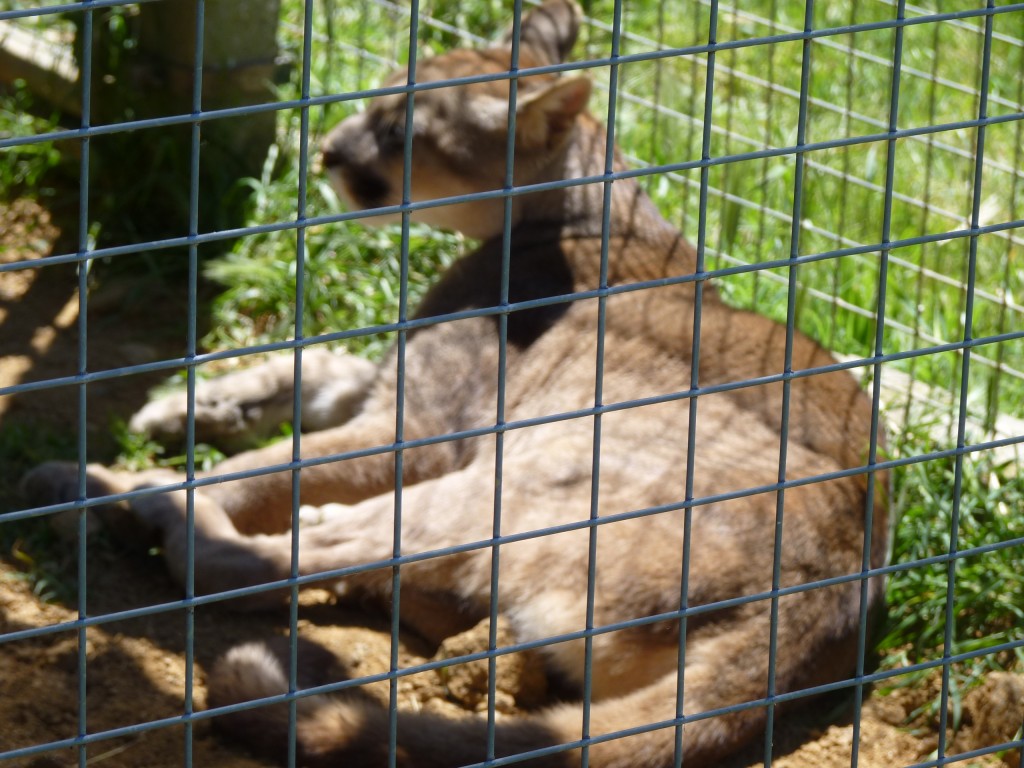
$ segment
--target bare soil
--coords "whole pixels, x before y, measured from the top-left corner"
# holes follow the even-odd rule
[[[95,733],[183,714],[186,689],[186,616],[180,608],[152,615],[101,624],[85,632],[85,730]],[[0,273],[0,387],[70,375],[77,371],[79,302],[74,265]],[[74,737],[80,731],[78,631],[62,628],[50,633],[16,640],[0,640],[0,752]],[[185,332],[163,319],[180,317],[185,293],[135,277],[104,280],[89,296],[88,370],[95,371],[182,354]],[[0,634],[65,624],[76,619],[74,554],[45,549],[18,534],[0,539]],[[77,387],[65,386],[0,397],[0,434],[8,443],[0,478],[0,512],[19,508],[15,477],[50,448],[71,457],[78,416]],[[332,649],[350,675],[385,673],[392,655],[387,618],[378,612],[339,606],[330,592],[305,592],[299,608],[300,635]],[[859,765],[863,768],[892,768],[925,760],[938,744],[934,724],[910,715],[935,692],[927,686],[870,695],[860,716]],[[181,597],[156,557],[125,552],[101,535],[88,544],[87,615],[100,616],[152,604],[169,604]],[[851,702],[845,698],[783,720],[776,730],[773,765],[779,768],[824,768],[850,765],[854,729]],[[995,673],[964,699],[960,731],[950,735],[955,753],[1012,740],[1024,717],[1024,677]],[[221,653],[241,641],[283,633],[286,610],[255,615],[235,613],[223,605],[198,608],[194,616],[194,706],[205,706],[205,672]],[[403,678],[398,686],[399,706],[434,710],[455,717],[471,717],[486,704],[486,665],[478,664]],[[30,199],[0,204],[0,263],[26,262],[75,249],[49,211]],[[183,765],[187,738],[181,723],[99,741],[88,748],[89,764],[155,768]],[[130,376],[88,386],[86,421],[90,458],[110,459],[110,420],[126,417],[141,405],[158,376]],[[552,700],[545,694],[536,659],[517,655],[502,662],[497,682],[500,717]],[[269,765],[213,734],[209,722],[198,722],[190,735],[193,765],[251,768]],[[403,634],[397,656],[401,667],[415,665],[438,655],[452,656],[486,648],[487,627],[482,625],[436,649]],[[1,761],[5,767],[48,768],[77,765],[75,750],[62,748]],[[49,584],[29,575],[42,555],[56,559],[62,584]],[[756,745],[729,763],[730,768],[762,766],[763,746]],[[964,764],[982,766],[1019,765],[1019,755],[1007,753]],[[371,695],[387,700],[387,683],[367,686]],[[10,440],[24,440],[25,451],[10,450]],[[42,434],[68,439],[40,440]]]

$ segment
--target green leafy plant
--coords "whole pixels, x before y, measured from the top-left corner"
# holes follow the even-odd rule
[[[894,669],[924,660],[940,658],[946,649],[952,656],[1024,639],[1024,548],[1018,543],[1024,536],[1024,478],[1011,458],[997,463],[989,453],[966,454],[960,471],[961,489],[959,500],[952,497],[957,464],[950,458],[911,464],[896,474],[893,507],[897,514],[892,561],[904,564],[948,554],[953,546],[959,551],[988,547],[993,549],[957,559],[951,585],[947,562],[923,565],[896,572],[888,579],[888,614],[880,646],[883,668]],[[953,704],[989,670],[1024,666],[1024,648],[1018,646],[1015,651],[981,655],[952,667]],[[912,436],[900,449],[913,455],[929,448],[930,436],[918,434]],[[898,678],[898,685],[914,684],[937,673],[926,670]],[[952,598],[952,647],[944,649],[947,626],[947,604]],[[937,699],[928,702],[923,711],[934,716],[939,703]],[[957,514],[957,536],[952,538],[954,507]]]
[[[37,195],[41,193],[40,185],[46,174],[61,162],[61,154],[52,141],[19,145],[0,150],[0,191],[3,195],[24,194]],[[40,116],[36,102],[24,81],[17,80],[9,91],[0,91],[0,140],[5,139],[31,136],[52,131],[56,125],[56,115]]]

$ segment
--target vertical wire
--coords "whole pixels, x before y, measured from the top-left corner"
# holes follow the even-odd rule
[[[694,35],[694,44],[699,44],[699,33],[701,17],[701,6],[700,2],[695,2],[693,23]],[[689,214],[689,193],[687,188],[682,197],[681,229],[685,231]],[[689,119],[686,142],[687,152],[687,159],[692,155],[695,131],[695,120]],[[689,81],[692,85],[697,82],[699,69],[695,58],[690,58],[691,64]],[[696,112],[696,89],[691,85],[690,92],[689,107],[687,114],[693,116]],[[717,14],[717,3],[713,1],[713,13]]]
[[[966,443],[966,427],[971,350],[969,342],[973,340],[973,315],[979,234],[972,234],[969,239],[969,259],[967,269],[966,301],[963,338],[964,344],[961,371],[957,433],[957,453],[955,458],[951,524],[948,554],[945,621],[943,649],[942,683],[940,701],[940,722],[937,755],[940,762],[945,759],[951,664],[949,660],[953,649],[954,606],[959,527],[964,455],[962,451]],[[986,14],[978,111],[980,124],[977,131],[971,222],[972,231],[979,227],[982,192],[986,130],[984,122],[988,115],[988,99],[993,31],[993,14]],[[994,0],[988,0],[986,8],[994,9]]]
[[[84,8],[81,33],[83,38],[81,70],[82,94],[82,130],[87,131],[91,126],[91,97],[93,46],[93,8]],[[88,370],[88,274],[92,261],[87,258],[78,263],[78,376],[84,376]],[[82,139],[79,187],[78,253],[83,256],[89,251],[89,199],[90,139],[87,134]],[[78,461],[78,499],[83,502],[87,497],[87,385],[83,380],[77,387],[78,407],[77,441]],[[87,618],[87,537],[88,509],[79,508],[78,523],[78,553],[77,572],[78,582],[77,609],[79,621]],[[87,732],[87,627],[81,626],[77,631],[78,651],[78,735],[83,738]],[[78,766],[84,768],[87,762],[87,746],[81,745],[77,749]]]
[[[958,400],[958,387],[962,390],[964,382],[958,382],[955,375],[950,375],[949,380],[949,387],[948,392],[952,410],[952,403]],[[969,267],[965,264],[962,278],[959,282],[959,295],[962,302],[967,303],[969,299],[967,295],[967,283],[969,279]],[[978,46],[976,50],[977,67],[983,68],[987,62],[983,59],[984,54],[985,37],[981,35],[978,39]],[[976,101],[976,109],[981,110],[984,102],[987,108],[987,94],[977,93],[978,97]],[[949,441],[954,438],[953,432],[954,422],[951,417],[947,422],[948,429],[947,433]],[[973,206],[975,196],[973,189],[968,189],[966,199]],[[942,300],[937,296],[941,286],[936,285],[933,291],[936,303]],[[970,251],[972,240],[968,240],[968,265],[970,261]],[[993,19],[990,13],[985,20]],[[969,300],[973,301],[973,296]]]
[[[845,86],[845,103],[842,115],[842,137],[850,138],[851,118],[853,103],[854,77],[856,58],[854,54],[856,42],[856,32],[851,32],[847,62]],[[849,147],[843,150],[843,159],[841,177],[840,197],[838,207],[837,244],[842,242],[840,238],[847,236],[846,225],[851,158],[852,153]],[[828,348],[834,349],[841,286],[843,259],[834,259],[833,263],[832,276],[832,296]],[[858,3],[851,2],[847,23],[852,28],[856,25]]]
[[[395,475],[393,545],[392,555],[397,558],[401,555],[402,541],[402,503],[403,499],[405,388],[407,332],[403,327],[397,331],[395,455]],[[404,209],[411,201],[412,173],[412,142],[414,131],[414,92],[411,88],[416,83],[416,63],[418,51],[419,0],[411,0],[407,84],[411,89],[406,92],[403,156],[402,204]],[[399,669],[399,642],[401,579],[400,566],[392,566],[392,603],[390,664],[388,722],[388,767],[395,768],[397,762],[398,710],[398,678],[394,673]],[[408,319],[409,251],[410,241],[410,212],[405,208],[401,215],[401,251],[398,322],[403,325]]]
[[[596,594],[598,526],[591,525],[588,532],[588,562],[584,649],[584,669],[581,734],[584,744],[581,750],[581,768],[588,768],[590,755],[587,740],[591,739],[590,725],[593,684],[593,635]],[[604,166],[604,175],[613,173],[615,158],[615,134],[618,93],[619,63],[622,27],[622,0],[614,0],[609,73],[609,91]],[[596,332],[594,408],[603,406],[603,387],[607,298],[604,294],[598,296],[598,314]],[[603,184],[601,246],[599,278],[599,287],[602,291],[608,287],[608,265],[611,228],[612,192],[613,181],[607,179]],[[599,497],[602,417],[598,412],[594,416],[591,490],[589,518],[596,521],[600,516]]]
[[[656,162],[661,162],[662,154],[659,149],[658,141],[663,119],[659,109],[653,109],[651,119],[651,129],[649,145],[649,157]],[[660,58],[653,62],[654,69],[654,77],[652,93],[652,99],[655,105],[662,105],[662,87],[664,68],[668,63]],[[657,29],[656,44],[658,51],[665,48],[665,0],[658,0],[657,15]],[[649,193],[653,190],[656,176],[652,175],[644,177],[643,183],[646,187]]]
[[[984,426],[987,433],[995,436],[999,414],[999,398],[1006,344],[998,344],[996,350],[996,363],[991,375],[987,396],[986,413]],[[1024,120],[1017,120],[1015,126],[1014,157],[1011,167],[1017,169],[1024,165],[1022,154],[1024,147]],[[1013,237],[1007,237],[1002,285],[1009,288],[1014,263],[1015,247]],[[1004,290],[1001,297],[996,324],[996,334],[1002,334],[1007,330],[1008,290]],[[1016,179],[1011,176],[1009,201],[1007,210],[1009,220],[1017,219],[1018,199],[1018,184]],[[1017,105],[1024,104],[1024,78],[1019,78],[1016,99]],[[1019,16],[1024,23],[1024,13]]]
[[[515,0],[514,4],[509,74],[509,87],[504,189],[507,193],[503,203],[502,255],[499,303],[503,308],[509,305],[509,280],[511,253],[513,199],[510,191],[514,185],[516,114],[519,63],[522,7],[522,0]],[[495,463],[492,535],[496,541],[501,535],[504,436],[507,360],[507,343],[508,313],[498,314],[498,373],[495,422]],[[494,760],[495,752],[497,659],[496,654],[499,607],[500,545],[494,544],[491,548],[491,582],[489,612],[486,760]]]
[[[360,0],[360,7],[359,22],[357,28],[357,49],[364,51],[369,50],[367,42],[367,20],[369,17],[369,9],[367,0]],[[364,88],[365,76],[364,57],[356,55],[356,88],[360,90]]]
[[[188,311],[186,353],[186,482],[186,529],[185,618],[186,630],[184,711],[186,716],[185,727],[185,767],[192,764],[193,727],[190,717],[193,711],[195,624],[195,607],[190,603],[195,596],[195,490],[192,484],[195,478],[195,390],[196,382],[195,359],[197,343],[197,313],[198,246],[194,239],[198,236],[199,220],[199,189],[201,122],[195,119],[191,125],[190,148],[190,164],[188,274]],[[191,107],[192,115],[198,117],[202,110],[205,21],[205,0],[196,0],[195,37]]]
[[[297,201],[295,304],[293,376],[292,431],[292,461],[297,462],[301,459],[302,373],[304,326],[306,243],[307,183],[309,152],[309,101],[310,96],[313,0],[305,0],[303,14],[303,44],[302,55],[299,159]],[[299,587],[295,580],[299,577],[300,543],[301,469],[297,466],[291,471],[291,545],[289,578],[293,580],[290,587],[288,663],[288,692],[295,693],[298,689],[298,625]],[[287,765],[291,768],[295,767],[297,759],[297,697],[288,700]]]
[[[871,562],[877,475],[873,468],[866,475],[867,496],[865,503],[861,572],[856,669],[856,684],[854,690],[854,713],[851,755],[851,767],[857,768],[859,761],[859,747],[864,689],[865,658],[867,653],[868,597],[870,582],[866,574],[871,570]],[[879,274],[878,278],[874,356],[881,357],[884,353],[884,347],[888,265],[890,248],[884,246],[880,252]],[[904,27],[901,23],[895,30],[888,130],[891,137],[898,127],[904,32]],[[897,139],[893,137],[887,140],[885,191],[881,243],[885,246],[891,241],[892,217]],[[883,371],[881,363],[875,363],[873,367],[871,426],[867,467],[876,465],[879,445],[880,400]],[[906,0],[898,0],[896,20],[904,21]]]
[[[916,280],[914,306],[915,317],[911,345],[912,350],[920,343],[924,292],[924,277],[929,249],[928,244],[922,244]],[[926,138],[924,190],[919,228],[921,234],[926,233],[930,216],[930,210],[935,142],[934,134],[928,134]],[[937,82],[941,23],[933,22],[932,50],[933,54],[930,75],[928,114],[928,125],[936,124],[937,109]],[[905,425],[910,424],[911,411],[918,358],[910,357],[909,367],[907,372],[909,380],[901,423]]]
[[[764,763],[766,768],[771,767],[775,710],[777,645],[779,604],[778,592],[780,588],[785,498],[785,488],[780,488],[777,493],[770,621]],[[805,159],[802,149],[806,141],[812,45],[812,38],[804,37],[802,48],[801,81],[797,139],[794,162],[794,192],[791,237],[791,259],[798,259],[803,206],[803,182]],[[798,265],[792,264],[789,268],[784,374],[791,374],[795,326]],[[791,392],[791,379],[784,379],[783,386],[780,426],[779,479],[780,484],[786,481]],[[809,34],[813,29],[814,0],[806,0],[805,8],[804,31]]]
[[[328,73],[328,77],[321,80],[320,88],[328,92],[334,88],[334,84],[343,82],[342,76],[333,77],[335,72],[348,68],[348,52],[335,51],[336,37],[334,18],[336,11],[334,0],[323,0],[321,7],[324,27],[324,38],[325,44],[321,46],[321,54],[323,63],[321,71]],[[356,48],[367,52],[365,37],[366,14],[365,10],[360,14],[356,30]],[[322,135],[326,129],[327,119],[327,109],[319,109],[314,132]],[[361,75],[363,64],[363,56],[354,54],[356,79],[355,89],[362,89]],[[304,44],[303,51],[305,56],[306,29],[312,32],[312,23],[308,19],[312,10],[312,5],[305,5],[304,10]]]
[[[728,156],[731,152],[733,129],[734,106],[737,99],[731,98],[731,91],[736,88],[737,50],[733,48],[726,53],[727,59],[726,68],[729,74],[725,104],[726,113],[724,134],[722,138],[721,155]],[[733,163],[726,163],[720,166],[721,177],[719,187],[720,191],[719,197],[723,212],[728,210],[728,206],[737,204],[729,201],[727,196],[732,193],[729,187],[730,178],[735,178],[733,171]],[[720,264],[723,257],[727,255],[725,251],[726,243],[726,217],[720,212],[719,219],[717,246],[717,260],[713,263]],[[738,20],[739,14],[732,13],[730,26],[731,39],[736,40],[738,36]]]
[[[762,188],[761,205],[759,209],[758,230],[756,242],[761,244],[765,243],[766,217],[767,211],[770,207],[768,201],[769,193],[768,174],[771,161],[767,157],[762,160],[761,170]],[[773,144],[773,124],[774,88],[768,86],[767,91],[764,142],[766,148],[771,148]],[[767,66],[766,82],[770,84],[774,83],[774,73],[776,50],[776,44],[768,44],[769,52]],[[755,270],[752,274],[752,294],[751,308],[757,311],[760,282],[760,270]],[[777,0],[771,0],[769,15],[769,30],[773,35],[776,31]]]
[[[689,388],[694,394],[689,398],[686,472],[685,480],[684,533],[680,583],[680,611],[675,712],[676,719],[684,718],[687,618],[692,522],[694,491],[696,441],[698,409],[699,370],[702,306],[705,281],[699,278],[694,285],[694,299],[690,381]],[[717,43],[718,11],[718,0],[712,0],[709,11],[708,45],[712,46],[707,55],[704,113],[701,157],[704,162],[710,160],[711,152],[716,54],[714,47]],[[709,166],[706,162],[701,166],[700,177],[698,236],[696,245],[695,274],[700,276],[704,273],[707,236],[707,204],[709,181]],[[683,745],[684,727],[681,723],[674,728],[674,767],[679,768],[683,765]]]

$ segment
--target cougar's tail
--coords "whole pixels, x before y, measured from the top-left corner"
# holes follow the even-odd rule
[[[217,662],[208,680],[208,707],[214,708],[287,693],[289,686],[287,670],[287,645],[277,638],[269,642],[254,642],[235,647]],[[283,762],[287,758],[290,723],[289,707],[286,703],[243,710],[220,716],[214,720],[215,726],[237,738],[256,754]],[[316,725],[346,713],[341,701],[325,696],[315,696],[296,699],[296,741],[303,764],[321,765],[315,758],[322,751],[323,737],[317,738]],[[319,670],[318,677],[328,678],[333,659],[326,650],[311,644],[309,649],[303,648],[299,656],[307,670]],[[359,732],[365,729],[360,721],[336,722],[334,730]],[[320,681],[310,681],[308,673],[300,683],[300,687],[308,687]]]
[[[377,702],[357,692],[297,698],[295,737],[298,763],[309,768],[326,768],[387,766],[389,746],[389,713]],[[427,713],[400,712],[398,726],[397,765],[406,768],[450,768],[483,761],[487,756],[487,722],[473,716],[458,720]],[[285,662],[287,646],[273,648],[259,641],[234,648],[217,663],[208,682],[208,706],[217,707],[287,693],[288,685]],[[289,712],[286,703],[243,710],[215,718],[215,724],[260,755],[285,762],[289,736]],[[547,730],[541,719],[522,719],[500,724],[495,741],[497,756],[521,753],[561,743],[560,736]],[[561,768],[572,763],[558,755],[528,763],[536,768]],[[331,663],[311,662],[307,655],[301,665],[320,678]],[[302,680],[304,670],[300,667],[300,687],[314,685],[325,680]]]

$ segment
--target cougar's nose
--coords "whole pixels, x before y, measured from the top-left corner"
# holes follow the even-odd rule
[[[321,156],[323,167],[329,170],[336,170],[343,166],[347,166],[357,159],[356,148],[352,145],[358,142],[361,131],[353,129],[353,118],[349,118],[338,125],[325,136],[321,143]]]
[[[343,153],[336,148],[327,143],[322,146],[321,153],[323,166],[328,169],[335,168],[343,164],[344,160]]]

